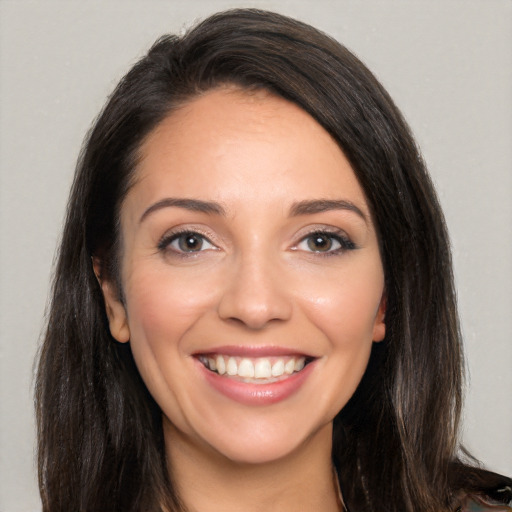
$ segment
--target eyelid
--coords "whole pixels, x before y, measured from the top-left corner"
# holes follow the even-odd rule
[[[307,237],[312,235],[321,233],[324,234],[343,237],[347,239],[351,238],[345,230],[339,227],[327,224],[313,224],[302,229],[298,231],[296,236],[297,240],[297,243]]]
[[[206,250],[211,250],[212,248],[216,250],[220,248],[211,240],[212,237],[204,232],[199,226],[180,226],[167,231],[159,240],[157,246],[158,250],[165,251],[169,248],[170,244],[176,240],[181,236],[187,234],[196,235],[200,237],[212,247],[197,251],[182,251],[175,249],[168,249],[178,255],[183,256],[183,255],[190,256],[197,254]]]
[[[303,250],[304,252],[322,256],[333,255],[356,249],[357,245],[353,241],[346,231],[337,227],[329,226],[318,226],[318,225],[310,228],[305,232],[300,233],[298,240],[291,248],[293,250]],[[299,248],[299,244],[306,242],[306,240],[315,235],[326,235],[336,240],[341,245],[339,247],[325,251],[310,251]]]
[[[319,233],[317,234],[312,234],[303,238],[296,246],[297,250],[300,250],[306,252],[327,254],[328,253],[336,252],[343,248],[341,241],[335,236],[331,234],[325,233]],[[314,250],[307,247],[301,247],[307,244],[312,237],[322,235],[324,236],[327,235],[327,238],[333,239],[333,245],[338,245],[330,248],[324,251],[320,250]]]

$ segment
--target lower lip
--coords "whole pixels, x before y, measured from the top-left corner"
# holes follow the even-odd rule
[[[247,405],[269,405],[277,403],[286,399],[298,391],[312,372],[315,362],[311,362],[301,370],[282,380],[273,383],[263,384],[246,383],[228,377],[222,376],[214,372],[209,370],[201,363],[197,361],[207,382],[217,391],[234,401]]]

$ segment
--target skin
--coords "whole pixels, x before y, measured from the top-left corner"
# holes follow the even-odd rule
[[[187,507],[199,511],[262,510],[338,510],[330,460],[333,419],[351,397],[367,366],[372,343],[381,341],[385,334],[384,278],[376,233],[365,196],[343,152],[320,125],[296,105],[265,92],[245,92],[233,87],[222,87],[195,98],[171,114],[149,135],[142,147],[136,180],[121,208],[123,304],[118,299],[112,282],[101,280],[112,334],[120,343],[130,341],[136,363],[149,390],[162,409],[169,470]],[[238,403],[212,387],[204,377],[205,369],[196,356],[220,347],[278,347],[293,354],[306,354],[313,359],[306,378],[292,395],[269,405]],[[171,198],[214,202],[223,212],[194,210],[164,200]],[[182,252],[176,232],[183,229],[197,233],[193,252]],[[297,202],[317,201],[315,211],[297,211]],[[326,233],[317,245],[312,232]],[[335,207],[326,201],[345,201]]]

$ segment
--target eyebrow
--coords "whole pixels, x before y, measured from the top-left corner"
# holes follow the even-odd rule
[[[351,202],[346,200],[339,200],[321,199],[319,200],[307,200],[294,203],[290,211],[290,216],[309,215],[334,210],[347,210],[355,213],[363,219],[368,224],[368,219],[361,209]]]
[[[142,215],[139,222],[144,221],[147,216],[154,212],[164,208],[173,207],[181,208],[196,212],[226,216],[225,209],[217,202],[185,198],[164,198],[147,208]],[[321,199],[317,200],[306,200],[294,203],[290,210],[290,217],[304,215],[308,215],[335,210],[347,210],[355,213],[363,219],[367,224],[367,216],[363,213],[361,209],[351,202],[346,200],[336,200]]]
[[[154,212],[164,208],[173,207],[181,208],[192,211],[208,214],[225,215],[225,210],[221,205],[215,202],[185,198],[165,198],[155,203],[146,209],[139,220],[140,223],[149,215]]]

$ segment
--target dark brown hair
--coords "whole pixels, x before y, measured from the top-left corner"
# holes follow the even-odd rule
[[[448,238],[441,210],[423,162],[405,121],[384,89],[363,64],[342,45],[312,27],[283,16],[256,10],[234,10],[212,16],[181,37],[163,36],[120,82],[88,135],[80,157],[68,205],[67,217],[55,273],[47,330],[41,351],[36,388],[39,447],[39,479],[44,511],[131,511],[184,510],[167,474],[159,409],[145,388],[132,359],[129,345],[117,344],[109,334],[101,292],[92,269],[91,256],[101,258],[104,273],[117,280],[120,248],[118,219],[120,207],[137,167],[138,151],[145,137],[181,103],[222,84],[233,84],[246,89],[264,88],[302,107],[330,133],[347,156],[366,195],[378,232],[385,273],[387,299],[386,340],[375,345],[366,374],[353,398],[335,419],[333,456],[346,502],[353,511],[439,512],[448,509],[457,490],[468,486],[469,469],[456,460],[462,379],[462,357]]]

